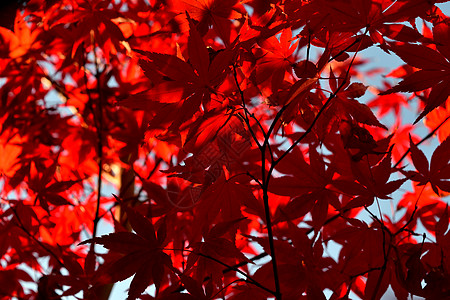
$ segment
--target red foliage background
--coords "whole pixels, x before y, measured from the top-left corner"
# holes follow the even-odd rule
[[[31,0],[3,4],[11,13],[0,20],[0,170],[1,175],[0,270],[0,299],[58,299],[67,295],[82,299],[107,299],[114,283],[133,276],[128,293],[128,299],[350,299],[380,299],[390,286],[398,300],[414,294],[428,299],[450,298],[450,245],[448,199],[450,188],[450,20],[432,0],[246,0],[60,0]],[[360,55],[368,47],[400,58],[405,63],[388,70],[364,68],[369,62]],[[414,124],[403,121],[405,109],[417,109]],[[422,143],[434,140],[441,142],[426,157]],[[380,86],[368,86],[371,77],[377,74],[386,75]],[[105,236],[97,233],[105,221],[114,230]]]

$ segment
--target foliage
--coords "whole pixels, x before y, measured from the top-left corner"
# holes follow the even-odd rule
[[[285,299],[380,299],[390,286],[398,300],[414,294],[429,299],[450,298],[450,243],[448,201],[450,190],[450,84],[450,19],[435,5],[438,0],[247,0],[68,0],[54,1],[32,0],[16,5],[14,25],[3,19],[0,29],[0,159],[1,187],[0,299],[55,299],[66,296],[88,299],[108,299],[112,284],[132,276],[128,299]],[[360,55],[368,47],[400,58],[404,63],[390,71],[365,67],[371,63]],[[427,159],[422,143],[430,139],[441,142]],[[417,109],[413,125],[404,120],[404,109]],[[375,74],[387,75],[370,87],[367,81]],[[102,236],[98,232],[110,223],[111,233]]]

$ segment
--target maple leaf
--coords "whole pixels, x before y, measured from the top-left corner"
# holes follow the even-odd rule
[[[380,96],[369,101],[367,105],[371,108],[376,107],[379,109],[377,114],[379,118],[381,118],[391,111],[391,107],[394,109],[394,113],[397,118],[400,118],[400,108],[408,104],[405,96],[401,94],[387,94],[389,95]],[[392,87],[386,82],[382,82],[387,89]]]
[[[418,41],[424,41],[431,42],[432,40],[426,38],[421,34],[417,31],[417,28],[413,28],[406,25],[400,24],[383,24],[378,30],[380,34],[394,40],[412,43]]]
[[[380,123],[373,113],[367,105],[360,102],[353,98],[358,98],[364,95],[367,87],[361,83],[352,83],[344,90],[337,93],[337,98],[333,105],[339,106],[336,109],[338,114],[343,114],[341,115],[349,114],[353,119],[359,123],[375,126],[382,128],[387,130],[387,127]]]
[[[410,176],[412,180],[417,182],[421,185],[425,185],[429,182],[434,192],[439,196],[439,189],[446,192],[450,192],[450,155],[448,149],[450,145],[450,138],[448,138],[441,143],[435,150],[431,158],[431,163],[429,163],[423,152],[416,146],[410,137],[411,157],[414,165],[418,171],[402,171],[406,176]]]
[[[334,130],[338,127],[346,148],[360,149],[359,153],[353,155],[356,159],[365,153],[371,152],[376,147],[376,143],[369,131],[358,124],[360,123],[378,127],[387,130],[387,127],[380,123],[379,121],[367,105],[362,103],[355,99],[364,95],[367,89],[364,84],[355,82],[350,84],[347,82],[343,82],[342,75],[336,80],[334,73],[330,68],[330,87],[332,92],[336,95],[332,102],[324,112],[325,117],[318,121],[318,135],[322,141],[330,130]],[[338,86],[342,87],[338,91]]]
[[[259,84],[271,78],[271,86],[274,91],[280,87],[285,76],[286,71],[290,71],[292,65],[296,58],[292,55],[297,47],[298,41],[291,45],[293,39],[291,29],[288,28],[283,30],[280,36],[280,41],[274,36],[261,41],[259,43],[263,51],[260,55],[259,61],[256,67],[256,82]]]
[[[134,49],[135,52],[141,55],[139,63],[144,72],[150,79],[154,78],[154,74],[161,74],[164,81],[157,83],[152,89],[130,96],[127,100],[121,101],[121,105],[140,109],[145,108],[145,102],[149,102],[164,103],[167,109],[159,109],[149,126],[152,127],[165,127],[168,122],[170,125],[169,131],[177,132],[180,124],[191,118],[198,110],[201,103],[206,109],[211,99],[211,94],[216,94],[216,88],[224,81],[226,76],[229,71],[229,66],[234,56],[233,45],[217,54],[210,63],[208,51],[192,20],[188,17],[190,26],[188,46],[189,61],[185,61],[177,56],[157,53]],[[169,114],[168,111],[178,110],[178,114]]]
[[[306,162],[304,156],[298,148],[295,148],[290,157],[293,159],[284,161],[277,166],[277,171],[289,175],[273,178],[271,181],[270,192],[280,195],[292,197],[285,207],[278,207],[274,218],[274,222],[278,222],[283,220],[292,220],[303,216],[310,211],[312,215],[314,228],[318,230],[324,223],[327,217],[329,203],[335,208],[340,210],[340,204],[335,194],[326,187],[331,183],[335,170],[324,163],[317,152],[314,148],[310,148],[309,157],[310,165]]]
[[[21,150],[20,143],[24,141],[17,135],[9,136],[12,132],[5,130],[0,136],[0,140],[2,143],[0,146],[0,174],[12,177],[20,166],[17,163]]]
[[[313,168],[313,165],[307,163],[302,153],[298,148],[294,148],[291,155],[292,159],[283,161],[277,166],[277,171],[287,175],[271,179],[271,185],[269,188],[271,192],[277,194],[285,196],[299,195],[318,190],[323,190],[328,183],[332,176],[334,171],[331,168],[326,170],[324,162],[321,162]]]
[[[188,20],[190,15],[194,20],[198,21],[197,27],[201,35],[205,35],[211,25],[225,44],[228,45],[230,41],[232,26],[230,19],[237,19],[241,17],[241,8],[238,0],[189,0],[191,1],[183,0],[170,0],[169,3],[170,7],[176,12],[180,14],[186,13]],[[182,26],[186,21],[182,18],[180,22]]]
[[[252,210],[252,211],[261,212],[261,207],[259,203],[248,186],[239,183],[232,179],[227,181],[222,174],[214,183],[203,192],[199,201],[197,204],[197,217],[199,221],[195,226],[196,228],[203,229],[204,226],[208,224],[214,223],[220,212],[220,214],[222,221],[233,221],[242,217],[241,207],[244,206]]]
[[[377,154],[376,148],[379,148],[379,143],[377,143],[369,131],[365,128],[360,126],[354,121],[349,122],[344,119],[339,125],[339,129],[344,146],[348,151],[351,155],[352,160],[356,161],[360,161],[363,156],[367,154]],[[353,151],[356,150],[357,152]]]
[[[44,33],[40,30],[32,30],[27,23],[23,20],[17,20],[14,25],[14,31],[1,27],[0,28],[0,38],[3,42],[0,50],[0,54],[3,56],[9,56],[10,58],[17,59],[20,61],[22,56],[29,56],[35,52],[37,53],[43,45],[42,36],[40,36]]]
[[[183,274],[181,277],[181,284],[182,282],[184,288],[188,291],[193,299],[209,299],[205,293],[200,282],[189,276]]]
[[[54,173],[57,167],[56,160],[49,168],[45,170],[41,173],[36,169],[35,164],[32,164],[29,185],[30,189],[36,193],[36,201],[39,200],[42,207],[49,213],[49,209],[48,202],[56,206],[67,205],[73,205],[68,200],[59,194],[66,191],[72,186],[82,180],[76,180],[58,181],[51,183],[53,180]]]
[[[128,219],[135,233],[129,232],[117,232],[87,240],[79,244],[94,243],[100,244],[111,251],[124,254],[124,256],[113,262],[106,268],[99,273],[97,281],[103,283],[120,281],[134,275],[128,294],[128,299],[137,299],[152,282],[158,291],[167,268],[173,271],[171,259],[162,249],[164,245],[165,235],[165,227],[160,227],[156,236],[155,230],[151,222],[144,216],[130,208],[127,211]]]
[[[9,267],[4,269],[0,270],[0,279],[3,284],[0,288],[0,293],[3,295],[12,295],[16,293],[16,296],[21,297],[25,297],[25,292],[20,282],[32,282],[33,280],[29,274],[23,270],[16,268],[19,266],[10,265]],[[7,298],[2,298],[5,299]]]
[[[431,232],[435,225],[435,218],[430,216],[438,213],[445,206],[444,203],[440,202],[439,198],[432,189],[430,185],[419,186],[417,182],[414,182],[413,187],[413,191],[406,193],[397,205],[397,210],[401,209],[406,208],[406,213],[402,218],[404,223],[406,223],[410,220],[411,216],[418,216],[417,219],[410,221],[411,225],[410,229],[411,228],[415,228],[417,221],[420,220],[423,225],[427,230]],[[414,215],[413,214],[414,210],[415,211]]]
[[[412,66],[420,69],[405,78],[397,85],[384,92],[379,95],[385,95],[397,92],[416,92],[431,88],[433,88],[426,100],[426,105],[424,109],[416,119],[414,125],[430,112],[445,102],[450,94],[449,82],[450,78],[450,58],[445,56],[447,53],[443,49],[441,53],[422,45],[407,44],[399,45],[391,43],[388,48],[398,55],[405,62]],[[445,30],[449,30],[447,27]]]
[[[316,242],[312,241],[307,235],[307,230],[304,228],[299,228],[293,223],[288,220],[287,227],[284,231],[285,236],[291,241],[289,242],[279,240],[275,241],[276,248],[279,254],[277,263],[280,270],[280,276],[282,284],[283,295],[291,299],[304,292],[308,293],[312,299],[325,299],[322,290],[322,286],[333,285],[333,280],[328,272],[328,266],[335,264],[330,260],[322,260],[323,250],[321,237],[319,236]],[[273,273],[270,264],[265,264],[254,273],[254,278],[272,288]],[[247,236],[250,240],[258,243],[270,254],[269,240],[265,237],[261,237]]]
[[[224,143],[228,144],[228,147],[232,147],[236,144],[247,143],[248,146],[251,142],[247,132],[241,119],[234,115],[223,114],[223,112],[212,111],[210,112],[205,112],[203,116],[197,119],[191,126],[184,143],[184,149],[189,152],[197,154],[207,150],[209,147],[213,147],[212,143]],[[218,149],[221,154],[226,155],[231,151],[222,151],[226,149]],[[216,146],[219,148],[220,144]]]
[[[436,240],[438,244],[442,244],[449,241],[448,239],[450,236],[449,232],[448,234],[447,232],[449,224],[449,217],[448,204],[447,204],[442,215],[441,216],[438,222],[436,223],[435,228]]]
[[[391,151],[389,151],[379,163],[373,167],[368,166],[367,161],[351,162],[351,167],[354,177],[359,183],[345,179],[337,179],[333,181],[333,185],[340,190],[349,195],[355,195],[356,197],[349,202],[343,209],[357,207],[372,204],[375,197],[382,199],[392,199],[389,195],[398,189],[408,178],[405,178],[388,182],[392,170],[391,163]]]
[[[450,98],[448,98],[445,107],[438,107],[434,110],[429,113],[426,118],[424,122],[425,126],[427,126],[430,130],[434,130],[438,128],[437,132],[438,138],[441,143],[448,137],[450,136]]]
[[[188,271],[195,266],[194,272],[196,278],[201,280],[206,276],[211,274],[213,282],[220,285],[223,275],[222,271],[215,260],[222,261],[226,259],[234,261],[248,261],[248,260],[235,245],[234,242],[223,236],[229,232],[233,232],[235,229],[237,224],[246,218],[241,218],[239,219],[218,223],[211,228],[204,237],[204,241],[193,243],[189,246],[194,250],[190,254],[187,261],[186,268]]]
[[[432,231],[436,236],[436,243],[426,243],[424,246],[425,255],[423,256],[422,261],[426,266],[432,267],[425,276],[426,285],[423,289],[425,296],[432,298],[445,298],[450,295],[450,291],[448,287],[448,281],[447,279],[449,275],[444,266],[448,264],[448,248],[450,244],[450,233],[448,229],[449,220],[448,203],[439,216],[439,221],[433,220],[434,226]]]
[[[104,1],[97,1],[91,4],[89,3],[81,3],[77,8],[72,10],[69,14],[63,10],[58,11],[55,21],[52,25],[57,26],[63,24],[75,24],[72,32],[74,41],[72,45],[71,54],[74,57],[79,48],[83,46],[84,43],[89,43],[91,40],[91,32],[95,37],[95,41],[101,45],[105,52],[105,58],[109,61],[111,52],[113,53],[122,48],[121,42],[123,43],[125,39],[121,29],[111,20],[121,17],[120,12],[106,7]]]
[[[382,239],[388,240],[377,225],[370,226],[365,222],[353,219],[347,218],[347,221],[353,226],[348,226],[336,230],[336,232],[331,235],[334,240],[343,246],[343,247],[339,256],[339,265],[342,266],[342,271],[349,275],[361,273],[371,268],[375,268],[383,265],[384,257],[376,254],[382,253],[384,252]],[[374,284],[373,281],[370,285]]]
[[[371,33],[378,29],[383,32],[384,23],[400,22],[408,20],[414,16],[418,16],[433,6],[432,2],[422,0],[404,1],[394,1],[386,0],[384,1],[351,1],[352,4],[358,12],[360,16],[353,18],[355,19],[359,18],[363,24],[365,22],[370,24],[370,31]],[[342,7],[339,8],[342,14]]]

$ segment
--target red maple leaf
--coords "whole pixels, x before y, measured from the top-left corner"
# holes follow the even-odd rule
[[[389,195],[395,191],[407,180],[406,178],[390,181],[388,182],[392,171],[391,162],[391,152],[389,151],[381,161],[377,165],[370,167],[365,159],[358,162],[352,162],[351,165],[352,172],[357,182],[355,182],[345,179],[344,180],[338,179],[333,181],[333,185],[348,195],[356,195],[343,209],[367,205],[371,205],[376,197],[382,199],[392,199]]]
[[[187,61],[177,56],[139,50],[133,50],[141,56],[139,63],[144,72],[156,85],[148,90],[131,96],[126,100],[122,101],[121,105],[139,109],[149,108],[158,111],[150,124],[150,128],[165,128],[170,125],[169,131],[178,132],[180,124],[193,117],[202,103],[207,111],[212,96],[216,95],[217,88],[225,79],[229,71],[229,67],[235,54],[234,46],[232,45],[224,50],[217,53],[211,61],[208,50],[188,14],[190,28],[188,42],[188,47],[189,60]],[[150,103],[155,103],[152,108]]]
[[[171,9],[181,15],[180,22],[182,26],[187,23],[183,15],[185,12],[189,20],[189,15],[198,22],[198,29],[201,35],[205,35],[212,25],[213,29],[227,46],[230,42],[232,26],[230,19],[237,19],[241,17],[242,8],[238,0],[193,0],[189,1],[185,0],[170,0],[169,2]]]
[[[434,109],[444,103],[450,94],[450,65],[447,48],[450,46],[446,41],[442,47],[438,48],[439,52],[423,45],[407,44],[402,45],[391,43],[388,48],[395,53],[403,60],[411,66],[421,69],[405,77],[400,83],[384,92],[379,95],[385,95],[397,92],[418,92],[429,88],[433,88],[426,100],[426,105],[424,109],[413,123],[416,123]],[[442,31],[449,31],[448,25],[442,25]]]
[[[450,193],[450,153],[448,150],[450,146],[450,138],[447,138],[436,148],[431,158],[431,164],[424,154],[410,138],[411,157],[414,165],[418,171],[403,171],[405,175],[410,176],[412,180],[418,182],[421,186],[430,183],[433,190],[439,196],[439,189]]]
[[[113,262],[107,267],[100,270],[97,281],[102,283],[115,282],[123,280],[135,274],[135,276],[131,283],[128,295],[128,299],[136,299],[142,294],[149,284],[154,283],[158,292],[160,286],[167,269],[177,271],[173,268],[170,256],[163,252],[165,236],[165,229],[163,224],[159,229],[157,236],[151,221],[131,208],[127,210],[128,219],[135,233],[129,232],[117,232],[87,240],[80,244],[93,243],[100,244],[111,251],[124,254],[124,256]]]
[[[238,223],[246,218],[237,219],[225,222],[221,222],[213,226],[204,236],[204,241],[193,243],[189,246],[193,249],[188,258],[186,268],[188,272],[194,272],[196,278],[201,280],[206,276],[211,276],[214,283],[220,285],[223,275],[220,262],[227,261],[235,262],[236,260],[243,261],[249,261],[234,244],[236,243],[225,237],[226,234],[234,232]]]

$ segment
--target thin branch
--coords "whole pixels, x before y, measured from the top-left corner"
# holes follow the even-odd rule
[[[97,199],[95,215],[94,219],[93,232],[93,238],[95,238],[97,234],[98,223],[100,220],[99,216],[100,212],[101,198],[102,183],[103,161],[103,136],[102,132],[103,128],[103,108],[102,101],[103,101],[101,85],[100,81],[101,73],[98,65],[97,58],[95,50],[95,43],[93,43],[94,65],[95,63],[96,74],[95,74],[97,85],[98,101],[97,105],[98,109],[98,113],[97,117],[93,113],[94,119],[98,120],[96,123],[96,127],[98,142],[97,146],[98,160],[98,166],[97,191]]]
[[[364,206],[365,211],[369,213],[369,214],[376,222],[380,224],[382,230],[386,230],[389,234],[391,236],[393,236],[392,232],[390,231],[378,217],[367,208],[367,206]]]
[[[162,161],[162,158],[158,158],[155,162],[155,164],[153,168],[149,173],[147,177],[147,180],[151,178],[151,176],[155,173]]]
[[[232,266],[230,267],[232,268],[227,268],[222,271],[222,273],[227,273],[234,270],[236,268],[238,268],[246,265],[249,263],[246,261],[242,261],[244,262],[241,262]],[[249,260],[253,262],[259,260],[268,256],[268,254],[269,253],[263,252],[259,254],[249,259]]]
[[[307,24],[308,28],[308,42],[307,46],[306,61],[309,62],[311,46],[311,34],[312,32],[310,28],[309,27],[309,23]],[[306,65],[308,64],[305,64],[305,71],[306,69]]]
[[[269,133],[265,133],[263,128],[259,121],[255,117],[255,120],[260,127],[264,136],[264,141],[263,145],[261,145],[251,127],[249,120],[249,116],[248,111],[246,107],[244,95],[241,89],[238,81],[236,69],[233,65],[233,71],[235,82],[241,97],[242,103],[244,110],[245,117],[243,118],[254,140],[261,152],[261,175],[262,181],[260,184],[263,190],[263,198],[266,222],[268,234],[270,253],[271,251],[272,264],[274,279],[275,286],[276,290],[273,294],[278,300],[281,299],[281,295],[275,251],[271,220],[270,213],[269,201],[268,196],[268,182],[270,178],[270,173],[267,179],[265,177],[265,164],[266,160],[265,156],[265,152],[267,145],[270,149],[268,142],[270,135]],[[275,122],[272,122],[271,127],[273,131],[273,128]],[[272,163],[273,161],[273,154],[271,153]],[[278,119],[281,113],[277,113]]]
[[[281,108],[277,113],[274,119],[271,124],[267,133],[265,136],[265,144],[267,141],[267,144],[270,137],[270,136],[276,125],[276,124],[281,117],[283,113],[286,109],[292,102],[289,103]]]
[[[195,254],[197,255],[211,260],[226,267],[226,268],[236,272],[246,277],[247,281],[248,282],[268,292],[273,295],[275,295],[275,292],[267,288],[263,285],[257,281],[250,275],[242,271],[237,267],[233,266],[231,266],[213,257],[193,250],[183,249],[167,248],[163,248],[160,250],[173,251],[179,251],[183,252],[184,251]]]
[[[211,299],[215,299],[216,297],[217,296],[225,290],[230,286],[235,283],[243,281],[246,281],[243,279],[236,279],[232,281],[223,287],[210,298]]]
[[[262,184],[259,179],[258,179],[253,175],[249,172],[248,173],[248,170],[246,174],[250,177],[262,188],[263,188]]]
[[[330,62],[334,60],[356,44],[356,43],[360,42],[360,43],[362,42],[362,38],[358,37],[348,46],[342,50],[334,56],[329,59],[328,62]],[[367,29],[365,34],[364,32],[364,37],[367,32]],[[355,52],[355,53],[356,54],[358,51]]]
[[[261,148],[261,172],[263,195],[263,200],[266,223],[269,243],[270,255],[272,259],[272,266],[275,286],[276,290],[275,294],[274,294],[277,300],[281,300],[281,292],[279,279],[277,262],[274,243],[274,237],[272,227],[269,201],[268,192],[268,188],[271,175],[270,169],[266,178],[266,158],[265,156],[266,152],[265,150],[267,146],[271,146],[268,143],[269,136],[266,134],[265,140]],[[273,165],[274,161],[271,161],[271,166]],[[272,127],[274,122],[272,122],[271,127]]]
[[[233,74],[235,81],[235,83],[239,92],[241,98],[242,104],[244,111],[244,115],[243,119],[247,126],[251,134],[253,139],[259,148],[261,149],[261,146],[251,126],[249,121],[248,114],[249,113],[246,107],[244,95],[242,89],[241,89],[237,78],[237,74],[236,69],[233,65]],[[261,125],[257,119],[255,120],[260,127]],[[263,133],[265,136],[264,132]]]
[[[399,234],[399,233],[403,231],[410,225],[414,218],[415,213],[417,212],[418,206],[418,202],[424,190],[425,186],[424,184],[416,200],[414,209],[412,213],[410,218],[408,220],[405,225],[396,232],[395,231],[394,236]]]

